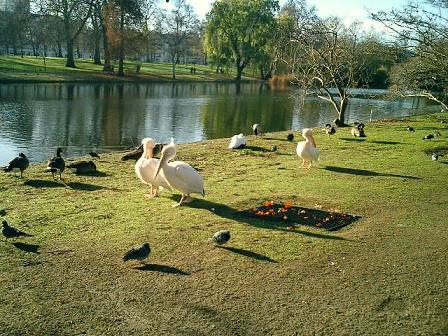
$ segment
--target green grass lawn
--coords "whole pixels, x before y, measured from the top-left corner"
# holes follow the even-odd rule
[[[309,170],[302,169],[294,150],[300,135],[292,142],[286,141],[287,132],[269,133],[263,138],[248,137],[248,150],[227,150],[228,138],[178,146],[178,159],[192,164],[204,176],[206,195],[181,208],[171,208],[180,197],[165,191],[156,199],[146,199],[147,188],[134,175],[134,162],[120,160],[122,153],[106,154],[97,162],[99,176],[76,176],[69,172],[64,173],[64,182],[55,182],[44,171],[45,163],[32,164],[22,180],[6,173],[0,174],[0,209],[7,209],[5,220],[34,236],[0,243],[0,334],[5,335],[211,335],[440,335],[448,333],[447,243],[448,235],[448,126],[439,121],[448,114],[439,113],[410,119],[382,121],[366,124],[366,139],[352,139],[349,128],[341,128],[329,139],[320,128],[314,130],[316,142],[321,151],[321,162]],[[347,213],[361,217],[354,223],[337,231],[241,216],[238,211],[255,207],[269,200],[279,202],[290,201],[296,206]],[[135,262],[124,263],[120,258],[129,248],[146,241],[151,244],[152,253],[145,266]],[[229,229],[233,237],[224,248],[213,247],[208,239],[220,229]],[[426,141],[421,138],[437,129],[443,136]],[[446,155],[433,163],[430,156],[433,151]],[[406,131],[407,125],[415,127],[416,133]],[[274,144],[278,152],[269,151]]]
[[[133,81],[137,80],[154,81],[166,81],[172,79],[172,68],[171,64],[163,63],[142,63],[140,72],[136,74],[136,62],[129,61],[125,61],[125,77],[120,77],[116,75],[118,68],[118,63],[114,62],[115,74],[109,74],[102,71],[102,65],[95,65],[91,59],[76,59],[76,68],[69,68],[65,67],[65,58],[46,57],[44,62],[44,57],[37,57],[27,56],[23,57],[17,56],[0,56],[0,82],[25,81],[39,82],[52,81]],[[196,74],[191,74],[190,70],[193,65],[176,65],[176,79],[184,81],[227,81],[234,80],[235,74],[231,73],[227,74],[217,74],[214,70],[207,66],[201,65],[195,65],[196,69]],[[255,79],[253,78],[245,77],[244,79]]]

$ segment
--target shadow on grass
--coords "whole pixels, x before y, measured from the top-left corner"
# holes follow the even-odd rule
[[[247,145],[241,150],[250,150],[256,152],[260,152],[264,153],[271,152],[271,151],[272,150],[261,147],[257,146],[247,146]]]
[[[12,245],[14,245],[16,248],[25,252],[32,253],[40,254],[40,252],[38,252],[39,246],[40,245],[24,243],[20,242],[13,242]]]
[[[36,188],[50,188],[67,187],[78,190],[89,191],[93,191],[97,190],[106,189],[105,187],[85,183],[77,182],[70,182],[66,183],[63,181],[42,180],[38,180],[34,179],[36,180],[29,180],[23,183],[28,186],[30,186]]]
[[[141,266],[133,268],[143,271],[149,271],[165,273],[169,274],[186,275],[190,275],[190,273],[188,273],[177,268],[165,265],[153,264],[146,264]]]
[[[365,138],[349,138],[341,137],[343,138],[339,138],[342,140],[356,142],[362,142],[367,140],[365,136]]]
[[[51,188],[64,187],[64,184],[60,182],[57,182],[53,180],[41,180],[35,179],[33,180],[29,180],[24,182],[25,185],[30,186],[36,188]]]
[[[392,145],[403,144],[402,142],[392,141],[369,141],[372,143],[379,144]]]
[[[73,189],[85,191],[94,191],[103,189],[107,189],[105,187],[99,186],[92,184],[83,183],[79,182],[70,182],[66,184],[68,187]]]
[[[321,168],[332,172],[340,173],[356,175],[365,176],[381,176],[394,177],[412,179],[420,180],[422,178],[406,175],[393,174],[385,173],[381,173],[367,170],[350,168],[342,167],[331,166],[327,166],[323,168]]]
[[[238,210],[225,205],[202,199],[196,199],[191,203],[183,205],[190,208],[204,209],[210,211],[219,216],[225,218],[237,221],[238,222],[243,223],[260,228],[287,232],[300,234],[308,237],[333,240],[342,240],[347,241],[349,240],[341,237],[325,234],[311,232],[295,229],[288,229],[290,224],[277,221],[269,221],[250,216]],[[168,198],[178,201],[178,196],[172,195]]]
[[[100,177],[106,177],[111,175],[100,171],[93,171],[95,172],[83,173],[75,173],[75,175],[79,176],[83,176]]]
[[[278,262],[266,256],[247,250],[232,247],[224,246],[215,246],[218,248],[224,249],[232,252],[237,254],[252,258],[263,261],[274,262],[272,263],[276,263]]]

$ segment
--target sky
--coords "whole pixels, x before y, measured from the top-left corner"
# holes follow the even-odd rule
[[[399,8],[406,4],[408,0],[307,0],[308,5],[316,6],[319,16],[324,17],[335,15],[341,17],[347,25],[355,21],[363,21],[365,29],[371,27],[378,30],[382,30],[381,25],[368,19],[367,9],[374,12],[381,10],[387,11],[393,8]],[[211,4],[215,0],[187,0],[189,4],[193,6],[200,19],[204,19],[207,12],[210,10]],[[170,8],[171,3],[165,5],[166,8]],[[281,5],[287,1],[284,0],[280,0]]]

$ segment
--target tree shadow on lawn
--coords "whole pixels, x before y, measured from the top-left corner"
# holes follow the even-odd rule
[[[170,274],[185,275],[190,275],[190,273],[184,271],[177,268],[166,265],[152,264],[146,264],[138,267],[134,267],[134,269],[137,269],[143,271],[152,271]]]
[[[327,166],[321,169],[327,170],[332,172],[348,174],[364,176],[381,176],[396,177],[403,178],[420,180],[422,178],[406,175],[393,174],[385,173],[381,173],[367,170],[350,168],[333,166]]]
[[[218,248],[224,249],[232,252],[237,254],[252,258],[263,261],[273,262],[274,263],[278,263],[278,262],[266,256],[253,252],[249,250],[241,249],[232,247],[224,246],[215,246]]]
[[[225,205],[203,199],[196,199],[191,203],[183,205],[183,206],[191,208],[204,209],[209,211],[221,217],[237,221],[238,222],[261,228],[300,234],[307,237],[334,240],[339,240],[350,241],[347,239],[342,237],[318,233],[301,230],[295,228],[291,229],[287,227],[291,227],[291,223],[286,223],[278,221],[269,221],[257,218],[249,215],[243,211],[237,210]],[[177,195],[171,195],[170,198],[177,201],[179,196]]]
[[[40,252],[38,252],[38,250],[40,246],[35,244],[31,244],[19,242],[13,242],[12,245],[16,247],[16,248],[25,252],[32,253],[40,254]]]

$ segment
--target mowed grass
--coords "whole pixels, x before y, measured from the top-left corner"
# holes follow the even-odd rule
[[[248,137],[248,150],[227,150],[228,138],[179,146],[178,157],[196,167],[205,178],[206,197],[179,208],[171,208],[180,197],[165,191],[155,200],[144,197],[148,190],[134,175],[134,162],[119,161],[122,153],[104,154],[97,163],[99,176],[76,176],[66,171],[63,182],[54,182],[42,163],[31,165],[22,180],[6,173],[0,174],[0,209],[7,209],[6,219],[13,225],[34,236],[0,243],[0,334],[5,335],[126,335],[146,333],[156,335],[376,335],[447,334],[447,282],[448,126],[440,122],[448,113],[366,124],[366,139],[352,139],[349,128],[341,128],[329,139],[320,128],[313,131],[321,154],[321,163],[309,170],[302,169],[294,150],[300,135],[292,142],[286,141],[287,132],[269,133],[263,138]],[[261,205],[266,200],[291,201],[294,205],[361,216],[358,221],[339,231],[331,232],[321,229],[275,222],[241,216],[238,211]],[[129,248],[147,241],[151,244],[152,253],[145,265],[137,262],[124,263],[120,258]],[[213,233],[222,229],[230,230],[232,237],[225,248],[214,247],[209,241]],[[421,139],[437,129],[442,136],[427,142]],[[428,154],[434,150],[445,155],[434,163]],[[416,129],[415,134],[405,130],[408,124]],[[274,144],[278,152],[269,151]]]
[[[130,61],[125,61],[124,67],[126,76],[122,77],[117,76],[118,66],[118,62],[114,62],[115,73],[111,74],[102,71],[103,65],[95,65],[91,59],[75,59],[76,68],[69,68],[65,67],[65,58],[46,57],[44,62],[44,57],[39,57],[27,56],[23,57],[17,56],[0,56],[0,82],[7,82],[28,81],[33,82],[62,81],[166,81],[172,80],[172,66],[168,63],[141,63],[140,73],[137,73],[136,62]],[[187,81],[229,81],[234,80],[236,74],[232,73],[217,74],[212,68],[202,65],[195,65],[196,69],[196,73],[192,74],[190,70],[193,65],[176,65],[176,80]],[[245,79],[253,79],[246,76]]]

